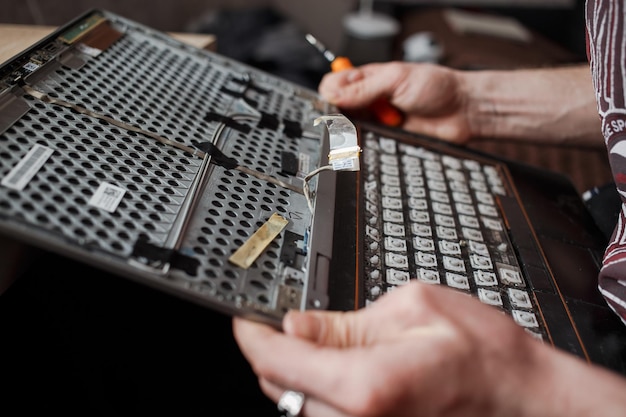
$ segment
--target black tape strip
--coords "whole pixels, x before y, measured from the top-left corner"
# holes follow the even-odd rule
[[[169,263],[171,268],[181,270],[192,276],[196,276],[200,264],[199,260],[183,254],[172,249],[163,248],[155,245],[149,242],[144,238],[139,238],[135,243],[132,253],[133,257],[147,260],[148,265],[160,267],[168,263]]]
[[[198,270],[200,266],[200,262],[198,259],[191,257],[187,255],[184,255],[179,252],[174,252],[171,260],[171,264],[172,268],[184,271],[191,276],[197,276]]]
[[[211,162],[223,167],[227,169],[235,169],[239,165],[237,160],[231,157],[227,156],[211,142],[202,142],[195,145],[200,150],[208,154],[212,157]]]
[[[228,117],[219,114],[214,112],[208,112],[206,116],[205,115],[205,120],[212,122],[218,122],[222,123],[226,126],[235,130],[237,130],[242,133],[249,133],[252,129],[250,126],[240,123]]]
[[[261,119],[259,120],[258,127],[273,130],[277,130],[280,124],[280,122],[277,116],[267,113],[261,112]]]
[[[230,81],[246,86],[246,90],[251,89],[249,90],[254,90],[262,94],[269,94],[269,90],[261,87],[252,83],[252,80],[248,78],[246,79],[238,79],[234,78]]]
[[[294,153],[286,151],[281,151],[281,172],[282,172],[288,175],[295,176],[298,172],[299,164],[298,157]]]
[[[237,91],[229,89],[225,87],[220,88],[220,90],[224,93],[233,97],[243,99],[249,105],[254,108],[258,108],[258,102],[249,98],[245,95],[245,91]]]
[[[140,237],[135,243],[133,249],[132,256],[136,258],[142,258],[147,260],[149,265],[156,265],[154,264],[162,265],[168,263],[173,253],[172,249],[163,248],[155,245],[146,240],[144,237]]]
[[[284,120],[283,123],[285,127],[284,128],[284,132],[287,137],[291,139],[301,138],[303,134],[303,130],[299,122],[295,121],[288,120]]]

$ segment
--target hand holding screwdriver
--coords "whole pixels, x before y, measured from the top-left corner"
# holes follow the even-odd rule
[[[381,97],[370,104],[370,108],[379,122],[389,126],[398,126],[402,123],[403,117],[401,113],[389,103],[387,99],[383,97]],[[342,56],[337,56],[329,50],[318,40],[312,34],[306,34],[306,40],[320,51],[325,58],[329,61],[333,72],[337,72],[348,69],[353,68],[352,64],[348,57]]]

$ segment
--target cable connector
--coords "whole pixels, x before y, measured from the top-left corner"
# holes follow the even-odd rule
[[[322,122],[325,122],[330,135],[330,149],[328,157],[330,165],[334,171],[356,171],[360,170],[360,164],[359,160],[361,149],[358,144],[358,140],[356,128],[348,118],[341,114],[331,114],[318,117],[314,121],[315,126]]]

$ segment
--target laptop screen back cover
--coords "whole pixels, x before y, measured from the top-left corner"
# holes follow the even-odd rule
[[[309,182],[311,203],[302,194],[303,176],[326,162],[329,132],[322,125],[314,126],[314,118],[333,111],[316,93],[214,53],[182,44],[169,36],[103,10],[91,10],[4,64],[0,71],[0,231],[10,237],[66,255],[229,314],[247,315],[276,325],[289,308],[325,308],[327,301],[324,290],[332,244],[334,187],[334,172],[321,173]],[[243,267],[230,261],[230,256],[275,217],[284,222],[274,237],[266,238],[258,255]],[[309,209],[320,200],[320,220]]]

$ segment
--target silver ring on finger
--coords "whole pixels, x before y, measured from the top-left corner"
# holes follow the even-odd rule
[[[305,399],[305,397],[303,393],[296,391],[286,390],[281,396],[279,400],[277,405],[279,412],[281,412],[284,417],[299,417],[303,407]]]

